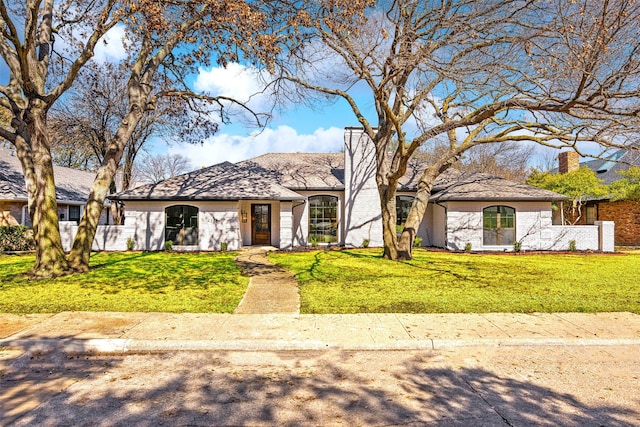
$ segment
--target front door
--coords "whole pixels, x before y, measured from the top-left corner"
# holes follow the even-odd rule
[[[252,204],[252,245],[271,245],[271,205],[267,204]]]

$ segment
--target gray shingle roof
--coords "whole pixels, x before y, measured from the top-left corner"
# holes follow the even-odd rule
[[[57,200],[61,202],[80,203],[85,203],[89,192],[95,178],[95,174],[90,172],[81,171],[59,166],[54,166],[54,174],[56,185],[56,194]],[[25,183],[20,162],[11,149],[0,147],[0,199],[5,200],[12,200],[27,201],[27,195]]]
[[[303,200],[304,197],[282,186],[272,178],[264,174],[264,170],[254,165],[235,165],[228,162],[219,164],[168,179],[159,183],[145,185],[110,196],[111,199],[122,200],[256,200],[260,199],[273,200]]]
[[[344,155],[340,153],[270,153],[235,164],[226,162],[166,180],[159,183],[146,185],[111,196],[112,199],[130,200],[304,200],[303,196],[295,192],[302,190],[344,190]],[[465,200],[493,200],[533,201],[564,200],[564,196],[549,191],[484,174],[463,175],[454,170],[449,170],[438,178],[433,189],[432,200],[442,201]],[[406,174],[400,182],[399,191],[414,191],[425,166],[417,161],[411,161]]]
[[[281,185],[293,190],[310,190],[321,189],[326,190],[330,189],[339,190],[344,189],[344,153],[270,153],[238,163],[239,166],[252,168],[256,171],[262,169],[261,173],[276,181]]]
[[[554,192],[481,173],[466,175],[453,171],[443,177],[434,188],[434,193],[429,200],[436,201],[552,201],[568,200],[569,198]]]
[[[604,184],[610,185],[609,184],[622,178],[622,176],[618,172],[626,170],[633,166],[640,167],[640,151],[634,150],[625,150],[621,149],[613,153],[605,159],[594,159],[581,163],[581,166],[586,166],[596,172],[597,177],[603,180]]]

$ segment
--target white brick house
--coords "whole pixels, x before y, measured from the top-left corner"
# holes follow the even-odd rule
[[[166,180],[154,185],[146,185],[115,195],[112,199],[125,205],[126,216],[124,228],[99,230],[95,245],[99,249],[122,249],[127,238],[134,238],[138,250],[162,250],[167,240],[181,250],[219,250],[225,242],[230,251],[251,245],[268,245],[286,249],[313,243],[358,247],[366,240],[373,246],[382,246],[382,229],[379,197],[375,181],[375,164],[372,144],[360,128],[345,128],[345,153],[268,154],[236,164],[223,163]],[[423,245],[462,251],[468,243],[476,251],[514,250],[514,242],[518,242],[523,250],[567,250],[572,240],[578,249],[613,251],[613,223],[567,227],[552,224],[552,202],[565,199],[562,195],[533,187],[481,174],[462,176],[451,172],[436,183],[425,217],[417,233]],[[416,189],[418,169],[401,180],[397,198],[400,230]]]

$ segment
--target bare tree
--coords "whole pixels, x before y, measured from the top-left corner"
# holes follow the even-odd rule
[[[111,142],[120,124],[127,114],[127,71],[124,66],[111,63],[96,64],[90,62],[78,77],[77,82],[65,99],[53,107],[49,116],[53,158],[56,163],[64,162],[66,166],[86,169],[96,171],[104,159]],[[188,105],[181,100],[160,99],[153,109],[146,111],[138,125],[124,146],[123,158],[118,165],[119,180],[112,179],[109,190],[110,194],[129,189],[131,185],[134,165],[137,156],[151,138],[155,136],[173,140],[180,138],[192,143],[192,138],[184,138],[181,132],[190,125]],[[115,203],[110,206],[115,224],[122,224],[124,212],[121,205]],[[217,125],[211,122],[207,129],[210,133],[214,133]]]
[[[466,151],[459,162],[453,167],[467,173],[485,173],[524,183],[531,171],[531,164],[536,149],[535,145],[528,145],[515,143],[508,141],[491,144],[478,145]]]
[[[497,0],[493,2],[433,0],[396,0],[375,2],[335,1],[302,11],[307,19],[298,32],[300,43],[281,64],[282,80],[296,83],[301,97],[308,99],[314,94],[345,99],[376,149],[376,177],[381,203],[385,257],[398,260],[410,258],[413,239],[425,212],[434,181],[441,173],[454,165],[473,147],[491,143],[532,141],[556,147],[569,146],[580,151],[581,141],[593,141],[608,146],[624,146],[629,143],[627,131],[635,125],[640,108],[638,79],[640,46],[636,28],[640,13],[638,2],[619,0],[599,2],[580,0],[569,3],[561,0]],[[439,154],[422,173],[417,192],[400,240],[395,233],[395,196],[399,180],[405,174],[409,160],[420,150],[435,143],[441,144]],[[356,21],[346,25],[341,18],[345,10],[370,5]],[[370,105],[376,110],[369,120],[367,109]]]
[[[134,172],[135,180],[141,182],[155,184],[159,182],[185,173],[191,171],[193,167],[190,162],[189,159],[179,154],[166,154],[146,155],[135,165]]]
[[[192,93],[188,84],[188,76],[196,72],[198,66],[208,66],[213,59],[222,65],[242,59],[254,63],[267,63],[279,50],[279,40],[276,35],[288,20],[288,10],[274,11],[269,2],[236,0],[226,1],[209,0],[176,2],[100,0],[96,1],[77,1],[29,0],[25,2],[0,0],[0,53],[9,71],[9,79],[0,86],[0,104],[11,111],[11,126],[0,128],[0,135],[16,147],[27,185],[28,203],[37,244],[35,265],[32,271],[35,276],[53,276],[76,271],[86,271],[98,221],[112,181],[130,139],[147,112],[156,108],[160,99],[168,97],[188,103],[195,124],[207,123],[212,112],[223,113],[226,106],[234,100]],[[125,25],[129,52],[126,92],[126,113],[108,144],[91,191],[72,249],[67,258],[63,251],[58,227],[57,208],[47,114],[56,101],[70,88],[93,55],[96,45],[107,32],[116,25]]]

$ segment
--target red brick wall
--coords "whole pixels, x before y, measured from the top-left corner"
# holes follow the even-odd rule
[[[640,201],[617,201],[615,202],[599,202],[597,205],[597,219],[603,221],[615,221],[615,245],[640,245]]]

